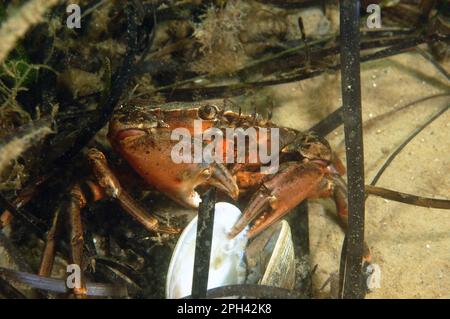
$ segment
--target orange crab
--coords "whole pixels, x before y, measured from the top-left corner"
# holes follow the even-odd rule
[[[110,121],[108,137],[112,146],[140,176],[147,183],[178,203],[185,206],[197,207],[199,202],[198,188],[214,186],[223,194],[241,203],[248,200],[241,218],[235,225],[229,236],[234,237],[248,225],[254,223],[247,235],[255,236],[281,218],[305,199],[324,197],[332,197],[336,203],[338,214],[345,230],[347,226],[347,193],[345,183],[341,177],[346,171],[325,140],[311,133],[304,133],[290,128],[278,127],[269,120],[264,120],[256,115],[244,115],[224,110],[216,104],[201,102],[188,104],[184,103],[170,103],[156,108],[140,106],[122,106],[115,113]],[[279,128],[279,171],[273,174],[265,174],[260,171],[261,162],[245,163],[174,163],[171,157],[172,150],[177,141],[171,140],[171,134],[175,128],[183,128],[194,134],[194,120],[202,120],[202,129],[215,128],[222,130],[229,128],[244,128],[254,127],[258,133],[262,128]],[[83,251],[83,237],[80,210],[87,204],[88,200],[95,201],[107,196],[115,198],[125,210],[148,229],[155,232],[176,233],[180,230],[162,225],[124,190],[114,171],[110,168],[104,155],[98,149],[90,149],[86,154],[92,169],[92,178],[86,181],[81,181],[72,188],[69,208],[71,231],[72,262],[81,266]],[[39,274],[46,276],[50,275],[54,252],[52,232],[50,230]],[[234,145],[230,140],[224,139],[222,147],[226,150]],[[73,289],[75,294],[83,296],[87,290],[82,287]],[[266,139],[273,138],[269,134]]]

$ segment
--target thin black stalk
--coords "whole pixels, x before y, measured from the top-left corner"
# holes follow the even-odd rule
[[[340,0],[341,64],[342,79],[341,84],[344,115],[343,113],[347,163],[348,197],[348,219],[349,225],[347,233],[346,265],[344,275],[343,298],[364,298],[365,290],[361,279],[364,236],[364,158],[361,101],[360,72],[360,62],[359,1],[349,0]]]
[[[207,289],[209,273],[210,260],[213,234],[215,199],[216,193],[215,188],[212,188],[200,197],[202,200],[199,206],[197,225],[197,232],[194,265],[192,289],[192,298],[207,298]]]

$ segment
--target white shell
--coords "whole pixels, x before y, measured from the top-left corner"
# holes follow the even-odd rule
[[[241,284],[245,282],[246,272],[246,268],[244,258],[245,249],[247,242],[247,237],[248,227],[232,240],[228,239],[228,233],[241,215],[241,211],[235,206],[224,202],[220,202],[215,204],[215,213],[209,277],[208,284],[208,289],[233,284]],[[184,230],[179,239],[175,248],[169,267],[166,284],[166,298],[172,299],[185,297],[191,294],[197,224],[197,217],[195,217]]]

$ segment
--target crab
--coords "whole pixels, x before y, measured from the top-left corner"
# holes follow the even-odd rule
[[[240,233],[247,225],[252,225],[248,233],[248,237],[254,237],[273,224],[306,199],[330,197],[334,199],[342,227],[346,230],[348,224],[347,213],[347,197],[346,184],[342,177],[345,172],[344,166],[330,147],[327,141],[311,132],[302,132],[289,128],[276,126],[270,119],[264,119],[256,114],[248,115],[225,110],[224,104],[214,104],[207,102],[189,103],[170,103],[156,107],[129,105],[119,107],[110,120],[108,138],[112,147],[144,181],[174,201],[186,207],[197,207],[200,201],[199,190],[209,187],[216,187],[221,195],[243,204],[245,208],[241,217],[234,226],[229,235],[233,237]],[[227,128],[255,128],[258,132],[263,128],[279,128],[279,154],[280,166],[276,173],[261,173],[262,162],[245,163],[174,163],[171,157],[171,152],[176,142],[171,137],[171,132],[178,127],[194,132],[194,120],[202,120],[202,131],[213,127],[223,131]],[[83,253],[83,235],[80,210],[89,203],[107,197],[114,198],[122,207],[149,231],[176,234],[180,229],[163,225],[125,190],[120,180],[102,152],[95,148],[87,150],[86,154],[92,173],[91,177],[75,184],[71,190],[68,211],[70,216],[72,263],[81,265]],[[53,232],[49,231],[39,275],[50,276],[54,255],[54,241]],[[87,292],[82,278],[82,285],[73,289],[74,295],[85,296]],[[225,149],[231,145],[226,138],[221,146]]]

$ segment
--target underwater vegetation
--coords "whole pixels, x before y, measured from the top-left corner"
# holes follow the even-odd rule
[[[342,260],[346,260],[345,245],[353,245],[347,237],[343,249],[341,236],[355,228],[347,214],[353,202],[352,182],[345,177],[352,151],[346,150],[341,124],[349,124],[345,97],[340,95],[340,79],[346,80],[343,52],[350,41],[341,30],[339,1],[279,0],[96,0],[16,0],[0,2],[0,298],[177,298],[190,296],[191,281],[200,279],[182,275],[191,267],[210,272],[209,297],[243,296],[261,298],[340,298],[343,293]],[[444,0],[406,0],[398,1],[362,1],[354,30],[358,30],[361,68],[362,113],[359,121],[365,149],[354,150],[366,175],[359,188],[366,197],[366,222],[360,225],[359,252],[360,286],[356,295],[383,297],[449,297],[450,281],[427,281],[433,271],[412,270],[410,284],[402,283],[399,256],[414,245],[407,240],[419,228],[388,214],[408,215],[392,203],[411,208],[411,217],[430,213],[429,226],[436,230],[429,237],[419,234],[413,243],[446,247],[444,236],[448,218],[438,222],[450,207],[448,163],[448,126],[450,48],[450,4]],[[229,161],[174,162],[172,131],[178,127],[194,132],[193,120],[201,121],[200,135],[213,127],[220,131],[256,128],[253,139],[248,135],[242,146],[268,144],[280,161],[273,175],[260,172],[265,163],[261,151],[250,164],[251,150],[240,157],[236,137],[221,139],[217,149],[232,150]],[[209,266],[209,250],[213,256],[211,269],[194,262],[196,227],[205,231],[203,256]],[[437,247],[436,273],[448,273],[450,262]],[[400,229],[398,239],[391,233],[380,235],[380,229],[388,224]],[[381,269],[387,279],[385,291],[373,274]],[[381,19],[368,9],[373,3],[381,12]],[[389,128],[401,116],[401,128]],[[425,287],[422,293],[409,291],[415,286]],[[195,282],[192,293],[193,297],[202,283]],[[426,181],[407,182],[421,175]],[[415,250],[408,254],[428,259]],[[394,167],[397,175],[389,175],[389,167]],[[189,136],[193,146],[198,136]],[[418,173],[427,169],[433,173]]]

